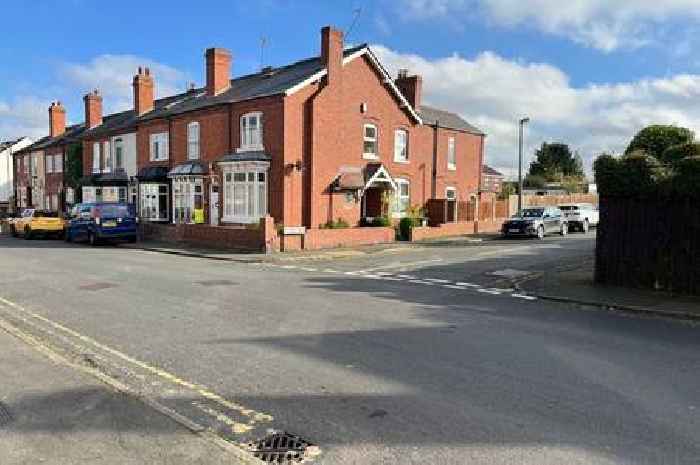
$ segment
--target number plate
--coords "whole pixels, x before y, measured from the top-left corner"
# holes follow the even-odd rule
[[[107,221],[103,223],[103,227],[116,227],[116,221]]]
[[[520,229],[509,229],[509,232],[512,233],[519,233],[520,231]]]

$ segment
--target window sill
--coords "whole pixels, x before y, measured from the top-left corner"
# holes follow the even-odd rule
[[[252,146],[240,147],[236,149],[236,153],[250,152],[259,151],[264,151],[264,147],[262,145],[260,146]]]
[[[366,160],[379,160],[379,156],[370,154],[363,154],[362,158]]]
[[[449,171],[456,171],[457,169],[456,165],[451,165],[453,166],[448,166],[447,169]]]
[[[410,162],[410,160],[406,159],[394,159],[395,164],[396,163],[403,164],[409,164]]]

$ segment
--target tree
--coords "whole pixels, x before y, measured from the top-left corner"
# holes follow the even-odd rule
[[[681,144],[669,147],[663,152],[662,158],[666,163],[677,164],[681,161],[687,158],[696,158],[700,156],[700,144],[693,142],[689,143]]]
[[[663,163],[670,163],[674,160],[665,158],[666,152],[670,147],[686,144],[690,144],[695,140],[695,135],[693,131],[689,129],[670,125],[653,125],[645,128],[637,133],[630,143],[625,152],[626,157],[634,152],[641,150]],[[668,153],[669,157],[675,156],[678,152]]]
[[[538,189],[544,189],[547,183],[547,179],[543,176],[539,175],[528,174],[523,181],[523,185],[527,188]]]
[[[567,144],[559,143],[545,143],[536,151],[536,160],[531,162],[528,177],[536,176],[542,178],[547,182],[561,182],[564,177],[584,177],[583,166],[581,158],[578,154],[573,154]]]
[[[73,144],[68,146],[66,152],[65,169],[64,178],[66,185],[76,189],[80,186],[80,182],[83,175],[82,148],[81,144]]]

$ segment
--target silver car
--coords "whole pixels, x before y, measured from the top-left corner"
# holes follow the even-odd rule
[[[557,233],[563,236],[567,235],[569,230],[567,221],[558,207],[529,207],[522,210],[519,215],[515,216],[503,223],[501,231],[504,237],[517,236],[535,237],[542,239],[548,234],[553,233]]]

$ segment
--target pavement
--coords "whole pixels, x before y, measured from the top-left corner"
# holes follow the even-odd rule
[[[90,247],[51,241],[26,241],[0,237],[0,321],[72,360],[81,360],[137,395],[241,449],[270,430],[292,432],[317,447],[309,462],[327,465],[363,464],[623,464],[627,465],[696,464],[700,453],[700,343],[696,323],[602,311],[586,311],[578,304],[541,299],[506,286],[511,282],[591,257],[595,235],[547,238],[543,241],[508,240],[454,245],[423,243],[409,250],[399,247],[344,257],[309,258],[271,263],[242,263],[115,247]]]
[[[55,354],[36,344],[27,345],[25,340],[19,339],[0,328],[0,448],[3,465],[37,464],[76,465],[90,464],[119,465],[163,464],[172,465],[244,463],[236,461],[222,449],[193,434],[186,428],[133,397],[119,392]]]

